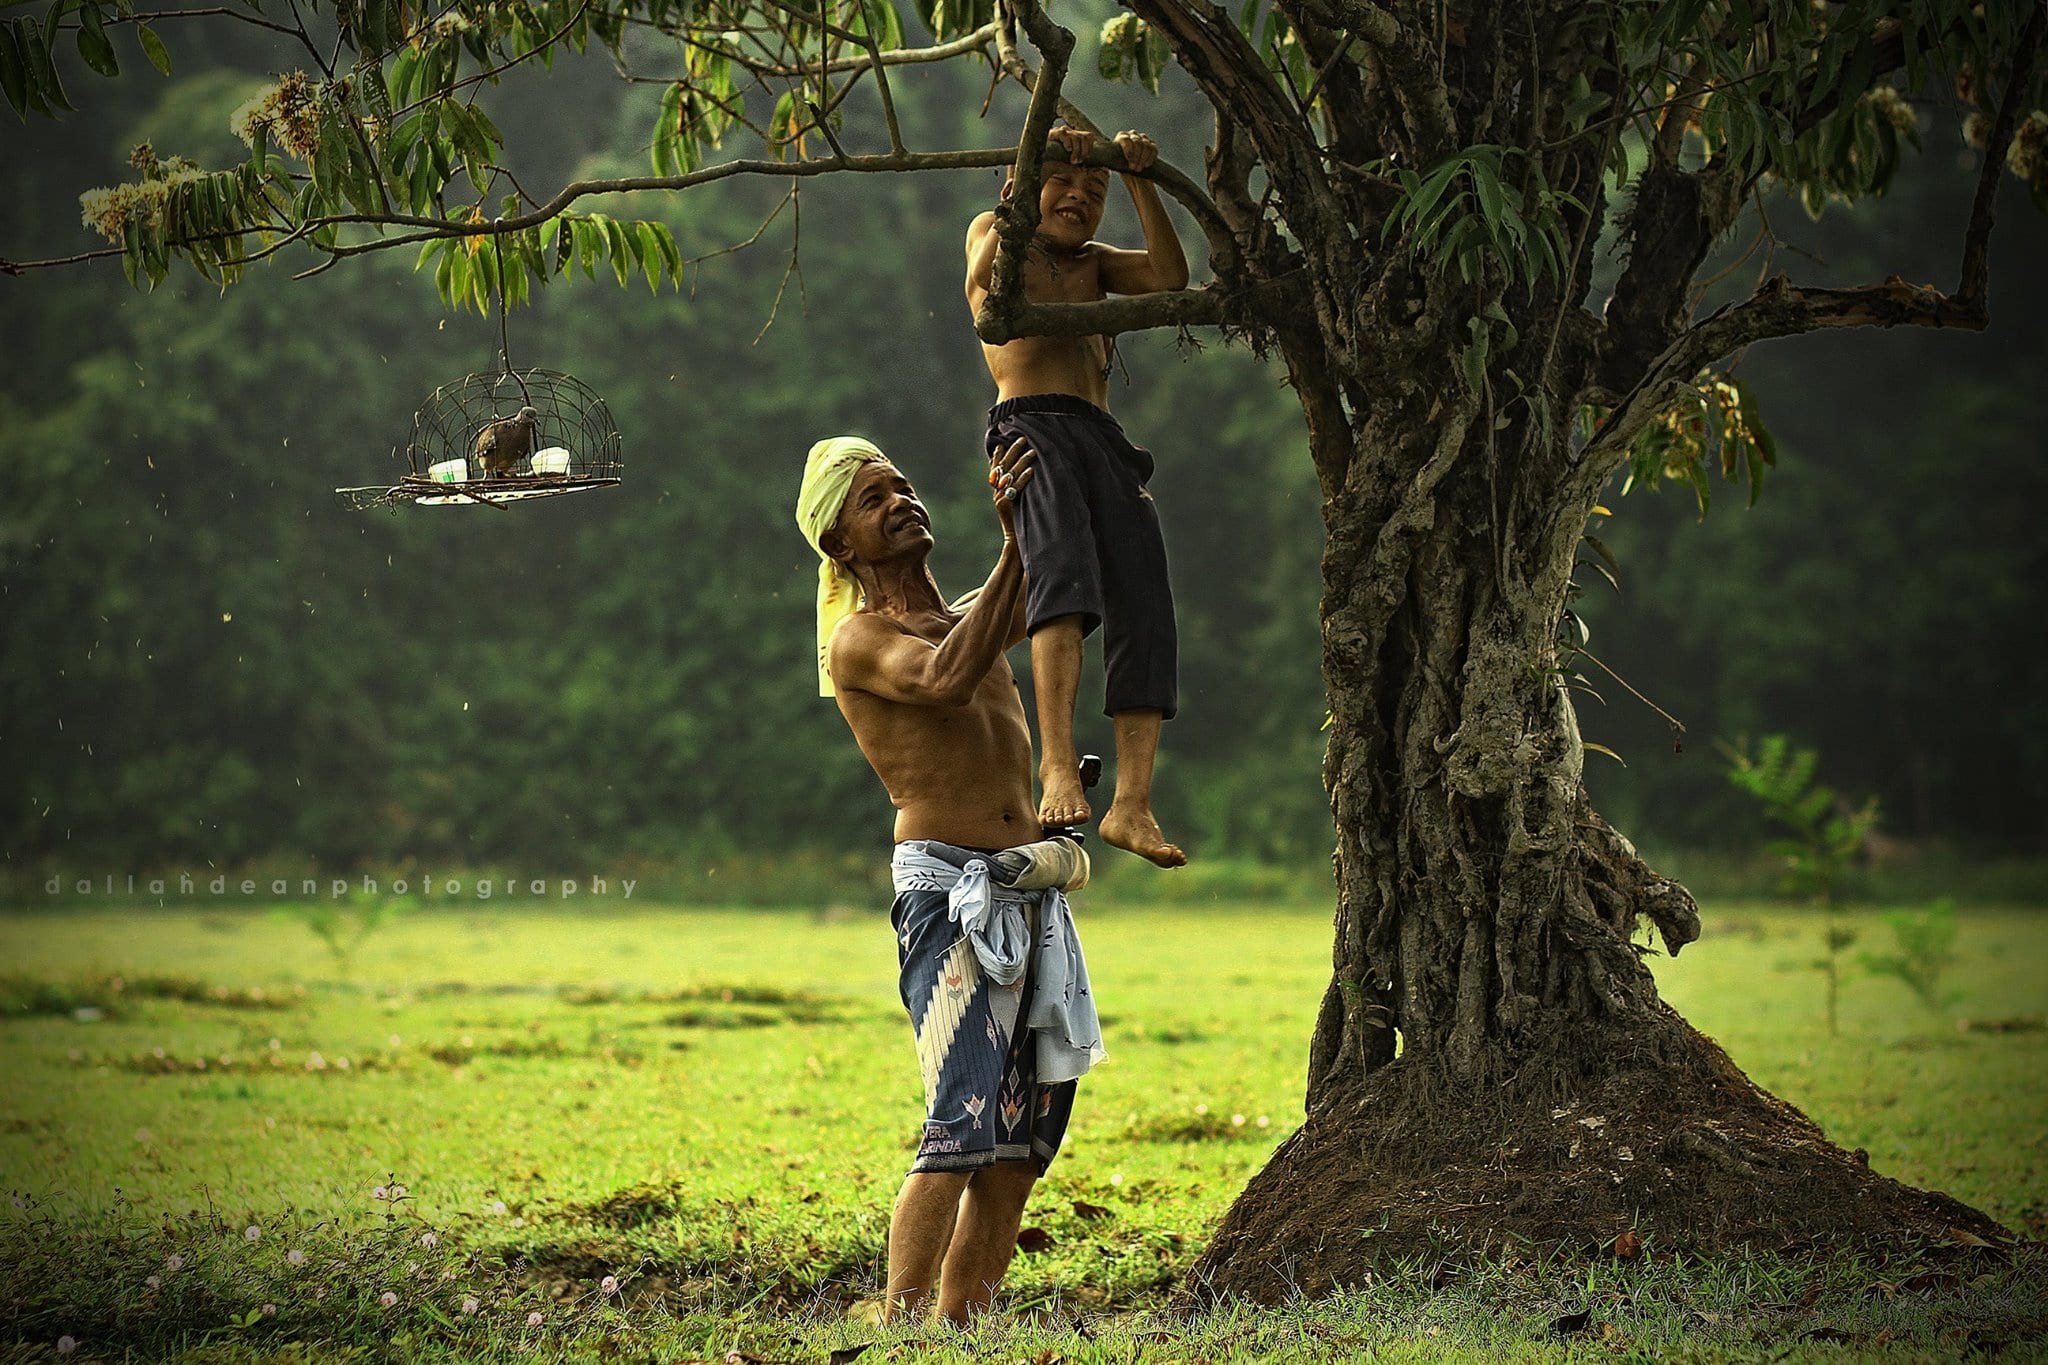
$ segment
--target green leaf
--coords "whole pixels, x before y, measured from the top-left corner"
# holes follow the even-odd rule
[[[1427,215],[1448,188],[1462,164],[1462,159],[1454,155],[1437,164],[1424,178],[1418,190],[1412,191],[1389,219],[1390,226],[1399,219],[1417,223]]]
[[[656,225],[650,222],[643,221],[635,224],[634,233],[637,249],[636,254],[652,294],[657,292],[665,262],[665,255]]]
[[[1490,231],[1496,229],[1504,217],[1505,209],[1502,187],[1493,168],[1481,160],[1475,158],[1471,164],[1471,172],[1475,185],[1480,208]]]
[[[607,218],[602,222],[609,251],[610,262],[621,286],[626,283],[632,261],[631,237],[618,222]]]
[[[879,49],[885,51],[901,48],[904,44],[901,18],[892,0],[861,0],[860,13],[854,22],[855,31],[872,34]]]
[[[51,52],[54,27],[47,34],[33,17],[25,17],[20,21],[19,32],[27,58],[32,87],[51,110],[70,112],[73,108],[66,97]]]
[[[773,152],[778,160],[786,160],[793,140],[796,126],[796,114],[795,91],[786,89],[779,98],[773,109],[767,129],[773,142]]]
[[[0,88],[19,117],[25,122],[30,107],[27,60],[19,47],[19,28],[13,21],[0,21]]]
[[[104,21],[96,5],[89,0],[81,0],[77,12],[80,22],[76,43],[80,56],[91,69],[102,76],[115,77],[119,72],[118,60],[113,47],[104,30]]]
[[[1171,55],[1167,42],[1160,33],[1149,25],[1144,25],[1137,49],[1137,75],[1141,83],[1155,96],[1159,93],[1159,83]]]
[[[1487,342],[1483,334],[1460,352],[1465,375],[1474,393],[1481,392],[1486,388],[1485,366],[1487,355]]]
[[[1568,127],[1575,131],[1581,131],[1592,115],[1605,109],[1612,103],[1612,97],[1600,91],[1589,91],[1572,99],[1564,108],[1563,117]]]
[[[1586,533],[1581,538],[1583,542],[1590,546],[1600,558],[1613,572],[1612,576],[1617,578],[1622,570],[1618,559],[1608,546],[1598,538]]]
[[[167,76],[172,73],[172,62],[166,46],[151,26],[146,23],[137,23],[136,28],[137,36],[145,56],[160,73]]]

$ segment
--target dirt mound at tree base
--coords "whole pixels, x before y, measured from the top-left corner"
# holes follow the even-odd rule
[[[1580,1041],[1578,1069],[1457,1087],[1408,1056],[1372,1072],[1351,1094],[1329,1095],[1243,1192],[1189,1278],[1190,1300],[1238,1297],[1266,1303],[1353,1286],[1421,1259],[1612,1252],[1617,1236],[1632,1232],[1649,1254],[1882,1252],[1916,1245],[2005,1243],[2011,1235],[1983,1214],[1943,1194],[1916,1189],[1869,1170],[1866,1157],[1837,1148],[1804,1113],[1752,1084],[1716,1045],[1666,1009],[1661,1018],[1624,1036]]]

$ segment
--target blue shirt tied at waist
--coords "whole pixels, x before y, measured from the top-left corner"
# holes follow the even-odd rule
[[[1031,967],[1032,987],[1022,1021],[1035,1037],[1037,1082],[1055,1084],[1080,1077],[1106,1056],[1084,956],[1067,900],[1059,888],[1019,891],[995,884],[988,860],[974,857],[960,867],[926,852],[925,840],[910,840],[896,845],[892,861],[894,891],[945,892],[951,918],[959,923],[984,973],[998,985],[1014,984]],[[1035,903],[1040,927],[1034,945],[1024,909]]]

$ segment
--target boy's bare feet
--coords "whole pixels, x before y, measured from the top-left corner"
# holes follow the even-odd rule
[[[1149,808],[1132,807],[1116,802],[1100,822],[1099,833],[1105,842],[1140,856],[1163,868],[1186,866],[1189,857],[1181,848],[1167,841]]]
[[[1093,817],[1092,809],[1085,795],[1077,765],[1072,763],[1055,764],[1049,763],[1041,767],[1040,776],[1042,795],[1039,817],[1041,825],[1048,827],[1066,827],[1085,823]]]

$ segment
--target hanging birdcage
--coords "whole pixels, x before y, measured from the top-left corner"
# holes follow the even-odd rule
[[[581,380],[556,370],[529,369],[468,376],[438,388],[417,412],[403,458],[408,468],[396,485],[338,490],[358,508],[385,505],[497,505],[618,485],[623,477],[621,438],[602,399]]]
[[[494,373],[470,375],[437,388],[417,413],[402,457],[407,469],[396,484],[336,489],[356,510],[380,506],[505,504],[613,486],[622,482],[621,437],[603,400],[586,383],[566,373],[541,368],[515,369],[510,360],[509,319],[501,278],[499,282],[500,366]]]

